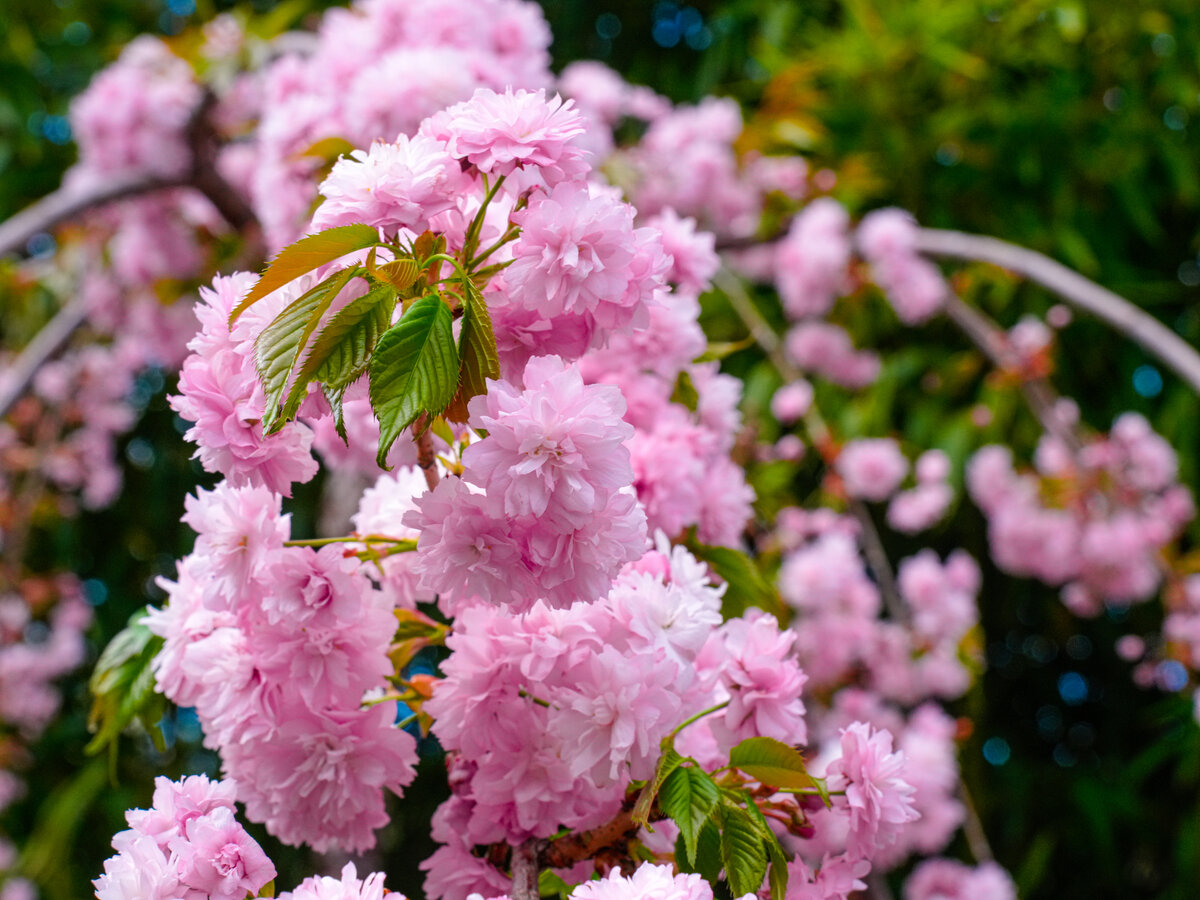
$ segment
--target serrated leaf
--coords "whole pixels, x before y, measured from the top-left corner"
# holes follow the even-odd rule
[[[430,294],[415,303],[393,327],[382,336],[371,359],[369,394],[371,404],[380,424],[380,440],[377,461],[385,469],[387,453],[399,434],[424,412],[432,416],[441,412],[454,396],[458,384],[459,360],[453,337],[451,312],[438,295]]]
[[[785,900],[789,877],[788,866],[788,861],[777,841],[767,843],[770,865],[768,880],[771,900]]]
[[[282,425],[279,405],[296,362],[324,313],[337,295],[360,270],[356,268],[343,269],[319,283],[288,306],[256,338],[254,347],[255,365],[266,395],[263,430],[269,433]]]
[[[752,606],[774,614],[782,625],[788,618],[784,605],[777,591],[763,576],[754,562],[746,554],[732,548],[702,544],[693,538],[689,538],[686,543],[687,548],[699,559],[707,563],[717,576],[726,582],[727,588],[722,599],[722,615],[727,620],[741,616]]]
[[[420,269],[416,260],[409,258],[400,258],[381,265],[372,270],[372,275],[381,280],[385,281],[400,292],[404,292],[415,284],[420,274]]]
[[[816,782],[807,771],[804,758],[800,752],[786,744],[770,737],[752,737],[742,741],[731,750],[729,763],[763,784],[783,788],[817,788]]]
[[[740,808],[724,805],[718,808],[721,833],[721,859],[724,866],[726,878],[734,897],[741,897],[758,891],[767,872],[767,852],[756,825],[747,812]]]
[[[262,298],[312,270],[353,252],[379,244],[379,235],[375,228],[360,223],[331,228],[303,238],[284,248],[266,268],[255,285],[231,312],[230,325],[248,308]]]
[[[366,371],[370,356],[382,334],[389,328],[396,298],[396,290],[389,284],[373,284],[365,294],[351,301],[333,315],[313,340],[310,348],[294,379],[282,416],[285,420],[294,417],[304,397],[307,384],[315,379],[334,391],[343,391]]]
[[[700,830],[693,858],[689,860],[687,856],[688,851],[681,833],[676,842],[675,857],[676,865],[682,873],[698,873],[708,882],[715,885],[718,881],[722,865],[720,833],[714,821],[709,819]]]
[[[677,824],[684,840],[689,862],[694,863],[699,833],[712,814],[718,803],[719,791],[715,782],[704,770],[696,766],[678,767],[665,779],[659,792],[658,800],[660,808]]]
[[[460,381],[457,393],[445,413],[446,418],[459,422],[467,422],[468,415],[467,404],[472,397],[487,392],[486,380],[499,378],[499,360],[492,320],[482,295],[470,280],[464,280],[463,314],[459,342],[460,366]]]
[[[665,779],[680,766],[683,761],[682,757],[674,750],[673,746],[668,746],[659,758],[653,777],[649,780],[639,795],[632,813],[632,822],[637,825],[650,828],[648,820],[655,799]]]

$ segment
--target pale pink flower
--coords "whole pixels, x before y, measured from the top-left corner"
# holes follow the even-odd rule
[[[847,493],[853,497],[874,501],[884,500],[894,492],[908,472],[908,463],[895,440],[884,438],[880,439],[859,439],[848,442],[838,455],[835,465],[837,472],[842,476]]]
[[[611,495],[632,483],[633,474],[624,442],[633,435],[633,428],[622,420],[626,405],[618,388],[602,385],[584,385],[579,369],[565,366],[558,357],[537,357],[526,365],[524,376],[525,391],[519,392],[505,381],[490,381],[487,393],[470,401],[471,427],[488,432],[486,438],[469,446],[463,456],[467,480],[485,489],[490,499],[502,506],[509,517],[538,516],[543,526],[562,531],[578,529],[608,504]]]
[[[360,223],[382,228],[387,234],[394,234],[401,228],[418,234],[428,229],[431,216],[456,207],[457,194],[465,184],[457,162],[440,143],[419,133],[411,138],[401,134],[394,143],[374,142],[368,151],[354,150],[349,158],[340,158],[319,189],[325,200],[314,215],[312,225],[317,231],[336,226]]]
[[[917,866],[904,885],[904,900],[1017,900],[1017,888],[1008,873],[995,862],[985,862],[973,868],[955,860],[945,859],[927,859]]]
[[[276,875],[276,869],[262,849],[235,819],[233,809],[221,806],[204,815],[189,820],[183,827],[183,833],[171,839],[169,849],[181,883],[191,889],[200,891],[212,900],[241,900],[249,894],[253,896]]]
[[[865,723],[855,722],[842,731],[841,742],[842,755],[830,763],[826,771],[829,791],[844,791],[844,798],[838,801],[839,806],[844,803],[850,814],[850,829],[847,841],[848,852],[855,857],[870,857],[877,849],[886,847],[895,841],[902,826],[918,817],[912,798],[915,789],[904,779],[905,756],[901,751],[892,752],[892,735],[887,731],[876,731]]]
[[[306,879],[293,891],[281,893],[278,900],[382,900],[386,893],[400,900],[404,900],[404,896],[397,892],[387,892],[383,884],[385,875],[381,872],[374,872],[362,879],[358,878],[354,862],[347,862],[342,870],[340,879],[329,876],[312,876]]]
[[[585,131],[584,121],[570,100],[564,102],[558,95],[547,101],[545,91],[506,90],[503,94],[481,87],[471,98],[434,116],[421,127],[443,142],[452,156],[468,161],[486,174],[507,175],[519,168],[536,167],[548,183],[577,178],[589,171],[585,153],[572,140]]]
[[[619,869],[612,870],[606,878],[583,882],[570,894],[570,900],[712,900],[713,895],[711,886],[698,874],[675,874],[670,866],[643,863],[628,877],[622,875]]]
[[[776,281],[781,300],[788,315],[794,319],[823,316],[830,310],[836,297],[845,290],[848,282],[847,270],[851,253],[848,212],[833,198],[823,197],[813,201],[793,220],[788,232],[776,249]]]

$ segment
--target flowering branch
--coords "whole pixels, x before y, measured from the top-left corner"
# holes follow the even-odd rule
[[[941,229],[918,229],[917,249],[926,255],[988,262],[1024,275],[1061,297],[1069,303],[1092,314],[1127,335],[1170,368],[1196,391],[1200,393],[1200,353],[1163,324],[1125,299],[1042,254],[995,238]]]
[[[1012,351],[1005,333],[985,315],[948,291],[944,301],[944,313],[992,362],[997,368],[1019,372],[1023,369],[1022,361]],[[1023,378],[1021,382],[1021,389],[1028,405],[1045,430],[1074,451],[1081,449],[1081,443],[1073,428],[1059,416],[1056,406],[1057,398],[1053,389],[1044,377]]]

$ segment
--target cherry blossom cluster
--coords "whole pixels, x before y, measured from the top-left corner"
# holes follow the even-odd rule
[[[374,845],[374,830],[387,822],[382,790],[398,792],[415,776],[416,744],[412,735],[395,727],[397,702],[388,699],[363,707],[364,695],[385,688],[393,669],[388,653],[395,626],[393,599],[366,577],[357,559],[344,557],[339,547],[286,546],[290,520],[280,512],[280,496],[262,487],[235,487],[227,483],[189,499],[184,520],[198,533],[195,550],[181,561],[176,582],[164,582],[169,605],[151,614],[146,624],[166,641],[154,665],[159,689],[178,705],[195,707],[208,745],[220,750],[226,774],[237,780],[237,793],[251,819],[263,822],[284,841],[364,849]]]
[[[104,873],[93,882],[98,900],[126,900],[131,897],[173,897],[188,900],[243,900],[247,895],[254,896],[276,876],[276,869],[260,846],[236,820],[234,804],[235,786],[230,781],[212,782],[201,774],[173,782],[161,776],[157,780],[151,809],[130,811],[125,814],[130,828],[113,836],[113,847],[117,854],[105,861]]]
[[[332,138],[359,148],[413,134],[422,120],[444,107],[469,98],[480,86],[499,91],[510,85],[536,89],[549,86],[549,30],[538,5],[519,0],[364,0],[347,9],[333,9],[322,18],[312,48],[283,55],[262,71],[247,72],[238,91],[259,118],[251,143],[229,148],[231,177],[251,199],[270,246],[277,249],[300,236],[315,198],[315,177],[324,160],[318,144]]]
[[[967,484],[973,498],[988,516],[991,553],[997,564],[1011,574],[1037,578],[1051,585],[1062,585],[1062,600],[1078,615],[1096,615],[1107,604],[1121,606],[1150,599],[1158,591],[1163,579],[1162,549],[1176,538],[1196,514],[1190,490],[1177,483],[1177,460],[1174,452],[1141,415],[1126,412],[1116,420],[1110,433],[1075,449],[1049,434],[1039,443],[1033,472],[1017,473],[1009,449],[992,445],[979,450],[968,467]]]

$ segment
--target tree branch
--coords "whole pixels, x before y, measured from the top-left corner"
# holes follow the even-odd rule
[[[13,363],[0,376],[0,418],[6,416],[16,402],[26,391],[40,367],[63,347],[73,333],[86,319],[86,306],[82,296],[77,295],[61,309],[55,315],[22,350]]]
[[[1042,254],[995,238],[939,229],[918,229],[917,249],[926,255],[987,262],[1018,273],[1043,286],[1077,308],[1087,311],[1131,338],[1178,375],[1196,392],[1200,394],[1200,353],[1157,319],[1118,295],[1098,285],[1074,271]]]
[[[983,313],[967,304],[951,292],[946,293],[943,312],[963,333],[999,369],[1021,373],[1023,366],[1020,357],[1013,351],[1005,333]],[[1021,390],[1027,404],[1046,431],[1062,442],[1075,454],[1082,448],[1082,443],[1071,424],[1063,420],[1057,408],[1058,396],[1044,377],[1022,378],[1021,380]]]
[[[167,177],[145,173],[126,173],[86,187],[61,187],[0,224],[0,256],[22,251],[33,236],[50,230],[63,222],[89,210],[117,200],[126,199],[159,190],[182,186],[188,182],[186,175]]]

